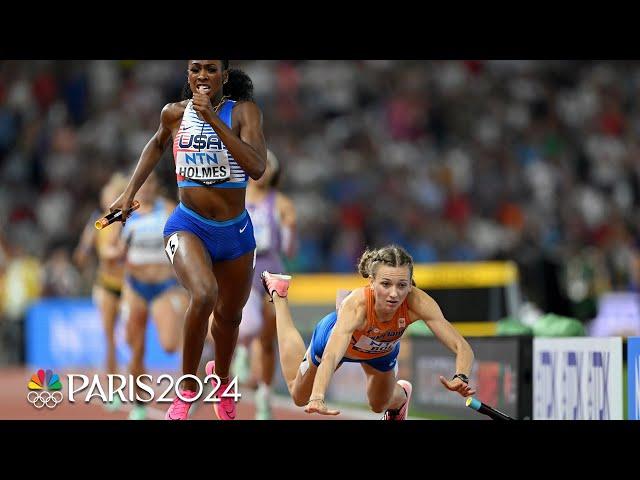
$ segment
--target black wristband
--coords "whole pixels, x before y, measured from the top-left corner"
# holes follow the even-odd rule
[[[456,378],[460,378],[464,383],[469,384],[469,380],[467,376],[465,374],[457,373],[452,378],[453,381]]]

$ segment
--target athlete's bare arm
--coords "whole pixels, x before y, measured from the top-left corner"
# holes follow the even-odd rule
[[[336,298],[336,311],[338,311],[339,310],[341,305],[348,295],[349,295],[353,292],[350,290],[344,289],[340,289],[337,291]]]
[[[219,117],[214,111],[208,95],[201,93],[193,93],[193,109],[199,113],[206,122],[210,124],[226,147],[232,154],[235,160],[252,179],[256,180],[260,178],[265,171],[267,150],[262,127],[262,112],[254,102],[246,101],[237,103],[233,110],[232,128],[239,126],[239,136],[234,133]]]
[[[325,348],[321,362],[316,375],[309,403],[305,409],[309,413],[318,413],[336,415],[340,411],[332,410],[327,410],[324,404],[324,396],[334,372],[347,349],[354,331],[364,325],[366,314],[366,301],[363,287],[346,298],[339,311],[336,323]]]
[[[297,250],[296,233],[296,223],[297,219],[295,206],[289,197],[277,191],[276,198],[276,210],[279,216],[282,233],[282,249],[284,254],[289,258],[293,258],[295,255]]]
[[[408,305],[412,319],[422,319],[439,340],[456,355],[456,373],[470,375],[474,357],[473,351],[468,343],[460,334],[445,318],[436,301],[426,293],[414,286],[408,297]],[[458,378],[450,381],[441,376],[440,380],[447,389],[457,392],[466,397],[475,393],[471,387]]]
[[[185,102],[169,103],[162,109],[160,125],[157,131],[145,146],[142,152],[133,174],[125,190],[110,206],[110,210],[121,209],[124,211],[128,210],[138,190],[146,180],[157,164],[161,157],[171,137],[172,131],[177,128],[177,124],[181,119],[184,112]]]

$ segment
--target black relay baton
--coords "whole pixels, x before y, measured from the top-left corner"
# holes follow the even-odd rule
[[[476,399],[472,397],[468,397],[465,402],[467,406],[495,420],[515,420],[507,415]]]
[[[120,209],[116,209],[95,222],[95,227],[97,230],[101,230],[106,227],[117,221],[122,221],[122,212]],[[138,200],[133,200],[131,205],[127,212],[129,214],[140,207],[140,204]]]

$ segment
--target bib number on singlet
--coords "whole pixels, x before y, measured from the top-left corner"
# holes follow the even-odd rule
[[[356,344],[352,345],[354,349],[360,352],[372,354],[385,353],[390,352],[395,346],[398,343],[399,339],[393,341],[387,342],[379,342],[372,339],[364,335],[362,335],[358,340]]]
[[[223,150],[204,151],[200,152],[178,150],[176,153],[176,174],[184,177],[188,179],[193,179],[205,183],[217,183],[230,178],[231,172],[227,152]]]

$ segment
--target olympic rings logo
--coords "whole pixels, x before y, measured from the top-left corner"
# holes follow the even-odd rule
[[[36,408],[40,409],[46,406],[47,408],[51,409],[55,408],[58,404],[62,402],[63,398],[62,392],[58,391],[51,392],[45,391],[40,392],[34,391],[30,391],[27,395],[27,400]]]

